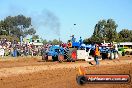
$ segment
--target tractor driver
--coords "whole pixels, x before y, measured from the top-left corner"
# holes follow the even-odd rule
[[[80,45],[83,43],[81,36],[79,41]]]

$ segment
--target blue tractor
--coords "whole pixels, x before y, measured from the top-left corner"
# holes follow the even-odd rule
[[[49,56],[52,57],[52,61],[57,61],[62,62],[66,60],[67,61],[75,61],[74,56],[73,57],[74,52],[73,51],[71,52],[68,48],[64,48],[60,46],[53,46],[49,47],[49,50],[48,51],[44,51],[43,55],[42,56],[42,60],[48,61],[48,58]]]

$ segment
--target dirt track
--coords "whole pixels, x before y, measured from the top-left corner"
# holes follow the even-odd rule
[[[100,61],[100,66],[92,66],[86,62],[84,61],[79,61],[70,63],[70,62],[59,63],[55,62],[44,62],[39,59],[34,58],[30,59],[28,58],[14,59],[16,60],[9,59],[5,60],[5,59],[0,60],[0,88],[132,88],[132,83],[124,84],[88,84],[83,86],[79,86],[76,82],[76,74],[78,74],[78,68],[79,66],[83,66],[86,67],[88,75],[89,74],[130,74],[132,78],[132,57],[121,57],[120,60],[108,60]],[[93,63],[95,63],[94,61]]]

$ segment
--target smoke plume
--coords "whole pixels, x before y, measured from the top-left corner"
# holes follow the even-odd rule
[[[60,36],[60,23],[58,17],[52,12],[48,10],[43,10],[43,11],[37,14],[32,15],[33,21],[33,25],[36,25],[38,27],[36,28],[41,27],[45,28],[45,32],[47,30],[50,32],[52,32],[58,36]],[[35,11],[34,13],[36,13]]]

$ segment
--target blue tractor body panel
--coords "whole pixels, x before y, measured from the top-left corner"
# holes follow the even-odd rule
[[[79,48],[80,47],[80,43],[78,42],[72,42],[72,47],[76,47]]]
[[[49,56],[55,56],[55,57],[59,55],[60,54],[64,55],[64,49],[62,47],[58,46],[52,46],[49,48],[48,55]]]

